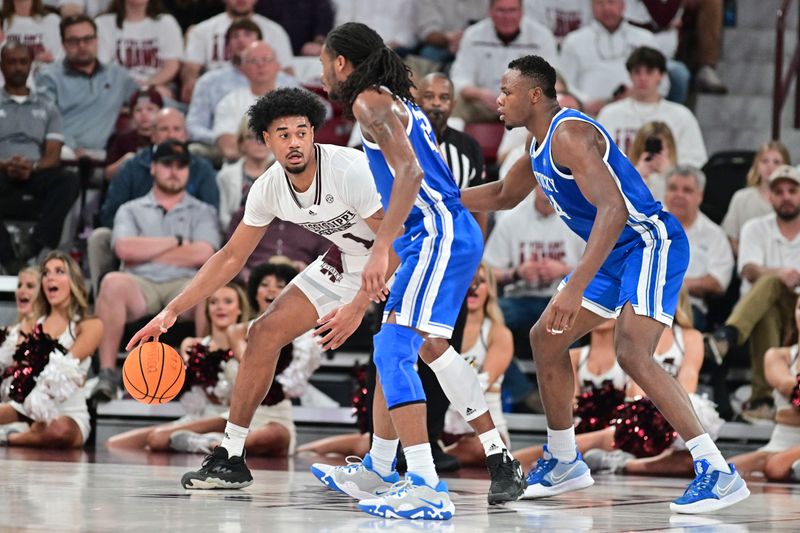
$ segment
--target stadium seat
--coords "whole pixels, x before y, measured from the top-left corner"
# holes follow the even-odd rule
[[[476,139],[482,149],[485,162],[487,165],[494,164],[497,159],[497,151],[503,136],[505,130],[503,124],[499,123],[475,123],[467,124],[464,131]]]
[[[701,206],[701,211],[717,224],[721,223],[727,211],[731,199],[734,193],[746,185],[746,176],[755,155],[754,151],[724,151],[712,155],[703,168],[707,178],[703,202]]]

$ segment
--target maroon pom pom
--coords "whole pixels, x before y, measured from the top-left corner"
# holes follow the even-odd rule
[[[352,398],[353,414],[356,418],[357,423],[360,433],[366,433],[369,429],[369,420],[368,416],[369,412],[368,400],[367,373],[367,365],[356,365],[353,370],[352,374],[356,382],[355,387],[352,393]]]
[[[17,348],[13,356],[14,363],[5,370],[4,377],[12,376],[9,392],[10,398],[18,403],[22,403],[35,386],[37,376],[42,372],[49,362],[49,356],[55,349],[66,355],[67,351],[61,344],[44,332],[42,324],[37,324],[35,328]]]
[[[791,404],[796,408],[800,410],[800,373],[796,376],[797,382],[791,392],[790,399]]]
[[[599,388],[593,383],[577,397],[577,406],[575,410],[575,416],[580,418],[574,431],[579,434],[603,429],[609,426],[616,415],[616,408],[625,402],[625,392],[615,388],[611,380],[605,380]]]
[[[639,458],[650,457],[660,454],[676,440],[677,434],[649,398],[637,398],[618,407],[616,418],[611,422],[615,425],[614,442],[615,448],[628,452]]]
[[[186,376],[184,388],[188,391],[192,386],[213,387],[218,383],[221,363],[230,360],[233,356],[232,350],[218,350],[210,351],[208,347],[198,342],[191,346],[188,351],[188,360],[186,364]]]

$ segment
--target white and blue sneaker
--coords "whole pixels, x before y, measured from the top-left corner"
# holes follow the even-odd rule
[[[384,478],[373,467],[371,458],[368,453],[363,459],[356,456],[348,456],[346,460],[347,464],[343,466],[334,466],[321,463],[314,463],[311,467],[312,474],[324,484],[332,489],[343,493],[358,500],[372,498],[386,494],[393,485],[400,481],[400,476],[394,469],[395,462],[393,465],[393,472]]]
[[[583,460],[581,454],[577,452],[577,457],[571,462],[562,462],[552,456],[545,444],[543,457],[527,475],[527,485],[522,499],[532,499],[552,496],[589,487],[594,484],[589,467]]]
[[[431,520],[449,520],[455,514],[455,507],[450,499],[447,484],[441,480],[435,488],[427,485],[422,477],[410,472],[406,474],[405,479],[394,484],[388,493],[376,498],[365,499],[359,502],[358,507],[369,514],[386,518],[397,518]]]
[[[696,477],[687,488],[683,496],[673,501],[670,505],[671,511],[679,513],[691,514],[711,512],[725,508],[746,499],[750,494],[745,482],[740,476],[732,464],[728,465],[730,472],[726,473],[712,468],[708,460],[702,459],[694,462]]]

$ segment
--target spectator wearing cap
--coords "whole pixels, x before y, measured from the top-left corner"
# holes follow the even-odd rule
[[[127,106],[130,113],[131,123],[130,129],[121,133],[116,133],[112,135],[107,149],[106,160],[107,165],[104,169],[105,178],[110,181],[124,162],[132,158],[139,149],[150,146],[155,117],[158,112],[164,105],[162,96],[154,87],[137,90],[128,101]]]
[[[533,54],[541,56],[556,67],[558,62],[555,39],[549,29],[542,24],[528,17],[523,16],[522,0],[490,0],[489,16],[466,29],[450,73],[459,101],[453,115],[463,118],[468,122],[493,121],[498,120],[496,99],[500,88],[500,80],[510,61],[522,55]]]
[[[647,122],[665,122],[675,138],[679,165],[691,165],[698,168],[703,166],[708,158],[701,130],[697,120],[691,111],[682,104],[669,101],[662,97],[659,90],[667,69],[667,61],[664,55],[657,50],[649,47],[639,47],[632,52],[625,64],[631,83],[629,96],[604,106],[598,114],[598,121],[609,131],[616,143],[625,153],[629,152],[637,132]]]
[[[115,253],[122,263],[121,271],[110,273],[103,278],[97,298],[96,313],[103,319],[104,331],[100,346],[100,378],[94,393],[98,398],[109,400],[116,397],[119,381],[115,367],[125,323],[149,315],[154,315],[182,290],[203,264],[220,247],[221,239],[216,211],[213,207],[195,198],[186,191],[189,175],[190,155],[186,143],[170,140],[157,145],[152,157],[151,171],[153,186],[149,193],[120,207],[115,217],[112,244]]]
[[[182,83],[182,100],[188,103],[197,79],[203,70],[213,70],[225,66],[232,58],[231,52],[226,46],[226,33],[230,25],[238,18],[248,18],[259,26],[263,40],[269,43],[273,49],[279,64],[288,66],[293,56],[289,37],[281,25],[253,12],[256,0],[225,0],[225,11],[194,26],[187,33],[183,68],[181,73]]]
[[[128,72],[117,64],[104,64],[97,60],[97,27],[92,19],[84,15],[74,15],[62,19],[60,29],[65,55],[65,60],[44,66],[36,80],[36,86],[44,96],[54,102],[62,114],[67,155],[87,156],[97,160],[105,160],[105,150],[121,107],[138,87]]]
[[[769,176],[770,198],[774,213],[748,220],[743,226],[739,246],[739,272],[742,279],[742,295],[724,326],[707,339],[710,353],[720,362],[734,346],[740,346],[749,340],[753,379],[751,397],[741,416],[752,421],[771,418],[771,389],[764,376],[764,355],[769,348],[782,345],[782,341],[794,326],[794,308],[800,283],[800,174],[794,166],[782,165]]]
[[[79,185],[77,176],[60,168],[60,152],[63,141],[61,117],[57,107],[26,87],[33,59],[29,48],[13,41],[4,45],[0,54],[0,67],[6,83],[0,93],[0,260],[9,274],[16,275],[22,263],[45,249],[55,248],[60,241],[63,221],[78,193]],[[40,214],[28,249],[13,251],[9,235],[3,222],[15,218],[28,220],[35,213]]]
[[[705,319],[708,308],[704,298],[711,296],[718,296],[725,293],[731,280],[734,266],[734,259],[731,247],[723,229],[700,211],[706,180],[704,173],[695,167],[679,165],[667,172],[665,178],[664,202],[668,211],[678,219],[687,235],[690,248],[690,257],[684,281],[691,298],[695,327],[701,330],[705,330]]]
[[[183,41],[181,29],[174,17],[165,10],[160,0],[113,0],[108,12],[96,18],[98,37],[98,59],[104,63],[116,62],[129,72],[140,87],[155,87],[166,96],[173,97],[173,84],[179,71],[183,52]]]

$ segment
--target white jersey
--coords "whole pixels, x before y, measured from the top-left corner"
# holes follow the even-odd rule
[[[243,222],[249,226],[264,227],[275,218],[294,223],[328,239],[341,250],[343,272],[360,271],[370,252],[375,236],[364,220],[377,212],[381,207],[381,202],[368,165],[366,156],[358,150],[334,145],[315,144],[317,163],[316,179],[306,192],[295,191],[283,167],[276,162],[254,182],[247,198]]]

